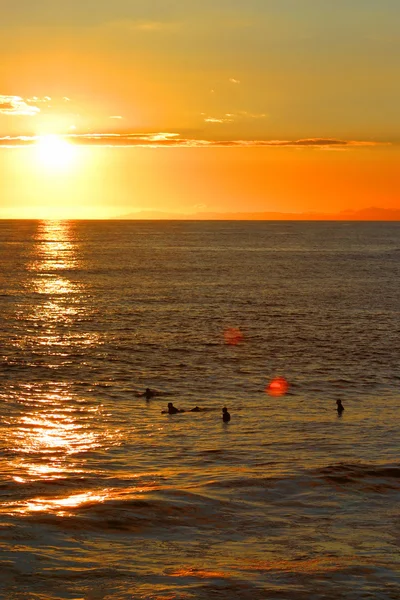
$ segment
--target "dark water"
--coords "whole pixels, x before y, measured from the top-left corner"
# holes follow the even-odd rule
[[[400,599],[399,551],[400,529],[399,399],[400,395],[400,223],[188,222],[74,222],[0,221],[0,598],[8,600],[231,599]],[[288,395],[273,398],[264,389],[274,376],[284,376],[290,384]],[[169,401],[181,408],[202,407],[207,411],[170,416],[161,413]],[[160,393],[148,402],[139,394],[148,386]],[[223,425],[220,408],[227,404],[233,420]],[[340,397],[346,409],[340,418],[334,408]],[[231,344],[226,332],[233,328],[240,331]]]

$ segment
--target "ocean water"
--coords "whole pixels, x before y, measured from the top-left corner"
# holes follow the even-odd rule
[[[0,598],[7,600],[210,600],[400,599],[400,484],[399,444],[400,352],[400,223],[27,221],[0,221]],[[276,398],[266,394],[266,386],[276,375],[287,378],[289,393]],[[161,413],[171,401],[182,410],[198,406],[204,411],[171,415]],[[233,419],[225,425],[221,418],[221,407],[227,406]],[[141,394],[148,386],[158,394],[148,402]],[[340,397],[346,410],[339,418],[335,404]]]

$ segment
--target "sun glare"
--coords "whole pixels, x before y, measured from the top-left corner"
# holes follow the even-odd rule
[[[74,146],[60,136],[51,134],[53,135],[44,135],[39,137],[36,145],[39,162],[48,169],[54,171],[63,170],[67,168],[72,164],[74,157]]]

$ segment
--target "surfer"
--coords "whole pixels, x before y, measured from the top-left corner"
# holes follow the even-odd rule
[[[162,414],[167,414],[165,413],[172,414],[182,413],[186,412],[185,409],[179,409],[174,406],[172,402],[168,403],[168,410],[166,411],[162,411]],[[205,408],[200,408],[202,407],[195,406],[195,407],[189,410],[188,412],[200,412],[206,410]]]
[[[337,412],[340,417],[344,410],[344,408],[340,399],[339,398],[336,402],[337,406]]]
[[[145,392],[142,395],[147,399],[145,400],[149,400],[151,399],[155,396],[155,392],[149,388],[146,388]]]
[[[231,418],[230,413],[229,413],[227,408],[225,407],[223,407],[222,412],[222,419],[225,423],[229,422]]]
[[[168,405],[168,414],[172,415],[174,414],[186,412],[182,409],[175,408],[172,402],[169,402]]]

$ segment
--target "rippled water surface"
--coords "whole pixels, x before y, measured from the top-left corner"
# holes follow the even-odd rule
[[[399,552],[400,530],[399,400],[400,396],[400,223],[201,222],[74,222],[0,221],[0,599],[10,600],[179,600],[238,599],[321,600],[326,598],[399,600],[400,596]],[[272,397],[265,392],[268,383],[278,375],[290,382],[287,395]],[[201,407],[200,413],[163,414],[169,401],[181,408]],[[227,424],[222,423],[221,408],[226,405],[233,419]],[[158,391],[150,401],[141,396],[146,387]],[[346,410],[339,418],[335,404],[340,397]]]

